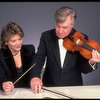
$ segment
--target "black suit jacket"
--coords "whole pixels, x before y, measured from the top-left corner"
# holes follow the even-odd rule
[[[67,51],[63,67],[63,70],[61,67],[60,56],[59,52],[58,39],[55,32],[55,29],[53,29],[42,33],[42,35],[40,39],[40,42],[37,53],[36,54],[36,63],[37,63],[35,67],[34,68],[33,73],[33,77],[40,77],[39,74],[40,76],[41,69],[43,66],[45,59],[46,56],[46,65],[44,74],[43,79],[43,85],[48,86],[68,86],[83,85],[83,83],[81,73],[88,73],[92,71],[93,71],[93,70],[89,63],[88,64],[88,60],[84,58],[84,57],[79,54],[79,52],[75,51],[74,53],[70,51]],[[76,29],[72,29],[71,33],[70,34],[70,35],[74,34],[75,30]],[[88,39],[88,37],[84,34],[86,39]]]
[[[0,49],[0,88],[2,88],[2,83],[6,81],[10,81],[15,82],[18,78],[18,76],[15,63],[12,55],[9,49],[6,50]],[[23,73],[30,67],[31,67],[33,60],[35,56],[35,49],[33,45],[22,45],[21,52],[22,63],[22,67]],[[28,73],[14,85],[16,86],[14,87],[18,86],[18,84],[20,81],[24,81],[23,82],[22,86],[19,85],[19,87],[26,87],[29,86],[30,82],[29,84],[29,80],[30,78],[29,77],[30,73]]]

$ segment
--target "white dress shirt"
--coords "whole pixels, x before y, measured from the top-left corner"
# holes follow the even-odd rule
[[[63,39],[58,39],[59,46],[60,54],[61,66],[63,69],[64,58],[65,60],[66,51],[67,51],[63,45]]]

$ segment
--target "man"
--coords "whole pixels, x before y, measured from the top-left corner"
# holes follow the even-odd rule
[[[49,30],[45,32],[43,32],[41,38],[40,37],[40,42],[37,53],[36,54],[36,65],[34,68],[33,73],[33,77],[30,84],[31,88],[35,90],[35,93],[39,92],[40,94],[42,85],[47,86],[74,86],[83,85],[83,83],[81,73],[85,73],[86,74],[96,69],[97,67],[97,62],[100,62],[100,55],[97,50],[93,50],[92,53],[92,57],[89,59],[85,59],[78,51],[72,52],[73,51],[68,51],[63,45],[63,39],[67,38],[68,36],[72,35],[77,31],[72,27],[74,27],[76,18],[76,14],[75,10],[69,7],[63,7],[59,9],[58,9],[55,14],[55,29]],[[40,79],[40,73],[45,61],[45,57],[47,58],[44,75],[43,76],[43,80]],[[88,41],[88,36],[84,34],[86,40],[87,39]]]

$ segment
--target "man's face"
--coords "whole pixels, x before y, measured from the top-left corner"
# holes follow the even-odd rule
[[[61,23],[57,23],[55,24],[56,30],[56,34],[59,38],[63,38],[69,35],[70,32],[73,27],[72,23],[71,25],[72,19],[71,21],[71,16],[68,16],[65,21]]]

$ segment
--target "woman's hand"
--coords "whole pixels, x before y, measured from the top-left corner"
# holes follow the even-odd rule
[[[9,81],[5,82],[3,82],[2,85],[4,92],[7,94],[11,93],[11,92],[14,87],[14,86],[13,82]]]

